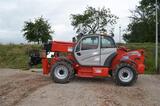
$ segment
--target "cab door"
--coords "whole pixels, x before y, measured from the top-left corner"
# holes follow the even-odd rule
[[[80,65],[89,66],[99,66],[100,64],[100,36],[88,36],[90,37],[85,37],[81,39],[75,48],[74,53],[74,55],[76,59]]]

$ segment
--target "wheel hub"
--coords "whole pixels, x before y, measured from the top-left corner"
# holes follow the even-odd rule
[[[56,77],[59,79],[65,79],[68,75],[68,70],[65,66],[61,65],[57,67],[56,67],[54,72]]]
[[[126,67],[123,67],[125,68],[120,69],[118,75],[120,80],[124,82],[128,82],[132,80],[133,78],[133,73],[130,68]]]
[[[59,72],[60,75],[63,75],[64,73],[63,69],[62,71],[61,69]]]
[[[125,79],[128,75],[128,73],[124,72],[123,75],[123,76]]]

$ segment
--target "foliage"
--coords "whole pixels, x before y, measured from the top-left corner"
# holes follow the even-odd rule
[[[23,34],[26,40],[28,40],[28,42],[38,42],[38,45],[41,41],[41,43],[45,43],[52,39],[51,33],[53,33],[52,29],[51,31],[51,27],[48,22],[49,21],[47,21],[43,18],[41,17],[36,19],[32,22],[33,21],[26,21],[24,27],[22,31],[25,33]]]
[[[29,56],[29,54],[30,50],[37,49],[37,50],[41,50],[41,48],[43,48],[38,45],[22,45],[16,44],[18,45],[13,44],[3,45],[1,43],[0,48],[0,67],[3,68],[17,68],[24,69],[28,68]]]
[[[87,7],[85,11],[84,10],[83,14],[71,14],[71,24],[76,30],[77,33],[89,34],[93,34],[102,32],[103,33],[107,33],[107,31],[106,27],[109,25],[111,25],[111,26],[116,23],[116,19],[118,19],[118,17],[112,14],[111,13],[110,9],[101,8],[100,10],[100,8],[96,9],[92,7]]]
[[[127,42],[155,42],[155,0],[143,0],[139,3],[141,4],[135,8],[137,9],[133,11],[130,12],[132,12],[132,16],[130,17],[132,21],[128,26],[128,28],[126,32],[123,36],[124,40]],[[159,13],[158,17],[160,18],[160,0],[158,0],[158,15]],[[160,23],[160,20],[159,21]]]

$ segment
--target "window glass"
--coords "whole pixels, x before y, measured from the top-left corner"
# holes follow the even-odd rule
[[[110,48],[115,47],[115,44],[112,38],[108,37],[102,36],[101,43],[101,48]]]
[[[76,52],[80,51],[80,43],[79,43],[76,48]]]
[[[93,49],[97,49],[98,47],[98,37],[92,36],[94,37],[88,37],[83,39],[81,43],[81,50],[86,50]]]

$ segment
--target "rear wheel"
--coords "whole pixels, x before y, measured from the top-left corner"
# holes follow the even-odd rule
[[[132,65],[125,63],[121,63],[121,64],[117,66],[115,71],[113,71],[113,78],[117,85],[127,86],[132,85],[136,82],[138,76],[136,71],[134,67]]]
[[[60,61],[56,63],[52,66],[51,73],[51,77],[54,82],[61,83],[65,83],[69,82],[71,78],[73,75],[73,70],[72,66],[68,63],[64,61]]]

